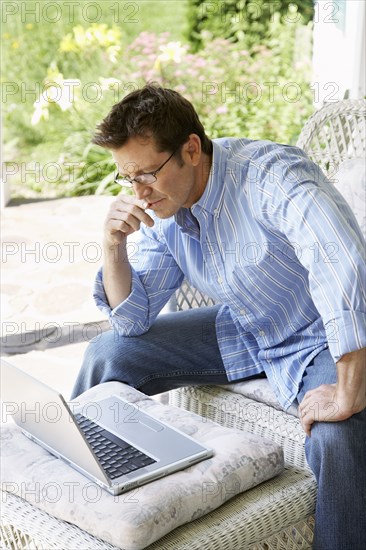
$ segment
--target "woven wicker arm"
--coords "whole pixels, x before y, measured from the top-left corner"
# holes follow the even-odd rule
[[[215,302],[212,298],[195,288],[186,280],[184,280],[180,288],[176,291],[175,296],[175,306],[176,311],[180,311],[197,307],[211,306],[215,304]]]
[[[347,159],[364,157],[366,148],[366,100],[345,100],[335,103],[327,104],[311,116],[303,128],[296,145],[305,150],[311,159],[320,166],[326,175],[331,179],[337,171],[340,164]]]

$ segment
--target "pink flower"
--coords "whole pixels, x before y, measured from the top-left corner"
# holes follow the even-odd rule
[[[177,91],[183,94],[187,89],[187,88],[184,84],[180,84],[180,85],[175,86],[176,91]]]

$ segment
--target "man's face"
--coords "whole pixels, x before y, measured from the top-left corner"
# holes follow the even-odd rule
[[[178,163],[174,155],[156,175],[156,181],[149,185],[133,182],[133,188],[135,195],[138,199],[144,199],[148,204],[148,208],[154,211],[158,217],[164,219],[172,216],[182,207],[190,207],[199,199],[203,192],[204,186],[198,173],[198,166],[201,155],[199,138],[192,133],[189,139],[181,148],[182,163]],[[117,166],[120,176],[127,175],[132,179],[140,174],[154,172],[168,159],[171,153],[167,152],[158,152],[153,139],[132,138],[118,150],[113,150],[112,154]]]

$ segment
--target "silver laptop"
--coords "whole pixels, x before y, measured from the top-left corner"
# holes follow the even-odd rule
[[[61,394],[28,374],[1,359],[3,416],[11,414],[15,421],[21,428],[24,434],[114,495],[119,494],[146,483],[187,467],[213,455],[213,451],[181,432],[141,410],[135,405],[113,395],[93,403],[74,406],[72,402],[67,404]]]

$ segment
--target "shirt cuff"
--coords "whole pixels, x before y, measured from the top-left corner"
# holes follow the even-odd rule
[[[103,272],[102,268],[98,271],[95,282],[93,296],[97,306],[108,318],[112,326],[120,335],[127,336],[136,336],[144,333],[149,329],[148,313],[149,309],[148,298],[141,282],[135,270],[131,267],[131,292],[126,299],[113,309],[109,306],[103,283]]]
[[[343,355],[366,347],[366,314],[361,311],[356,311],[343,310],[334,312],[328,316],[322,318],[326,332],[330,353],[336,363]]]

